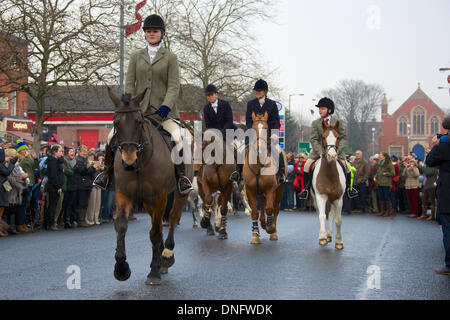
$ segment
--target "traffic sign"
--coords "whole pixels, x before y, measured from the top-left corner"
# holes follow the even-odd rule
[[[304,154],[309,155],[311,148],[311,146],[310,142],[299,142],[299,153],[306,153]]]

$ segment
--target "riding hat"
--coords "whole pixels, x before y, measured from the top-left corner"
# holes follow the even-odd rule
[[[206,95],[211,94],[218,93],[218,90],[216,86],[212,84],[209,84],[205,89],[205,93]]]
[[[317,107],[325,107],[330,110],[331,110],[331,113],[329,114],[334,114],[335,108],[334,102],[330,99],[326,97],[325,97],[321,99],[320,100],[316,106]]]
[[[268,86],[267,82],[261,79],[257,81],[256,82],[253,89],[255,91],[268,91]]]
[[[149,28],[157,28],[162,29],[165,33],[165,22],[159,15],[153,14],[149,16],[144,20],[143,28],[144,31]]]

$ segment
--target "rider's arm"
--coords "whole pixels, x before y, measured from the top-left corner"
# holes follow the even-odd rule
[[[313,122],[310,138],[310,141],[312,148],[319,157],[321,153],[321,136],[317,127]]]
[[[340,121],[340,124],[338,132],[339,136],[339,150],[343,150],[347,147],[348,141],[347,143],[347,138],[346,131],[343,125],[342,121]]]
[[[170,54],[169,58],[168,67],[168,81],[166,94],[164,100],[162,104],[172,109],[174,106],[179,94],[180,88],[180,79],[179,66],[177,58],[175,54]]]
[[[210,129],[212,126],[211,120],[207,111],[207,106],[209,105],[206,105],[203,110],[203,116],[205,123],[205,127],[206,129]]]
[[[248,129],[252,128],[253,124],[252,114],[252,110],[250,102],[247,103],[246,119],[246,123],[247,129]]]

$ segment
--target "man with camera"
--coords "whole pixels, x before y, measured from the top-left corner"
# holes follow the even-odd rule
[[[433,148],[428,154],[426,160],[426,165],[429,167],[439,166],[439,177],[437,181],[437,188],[436,192],[437,204],[437,208],[442,226],[443,236],[443,240],[445,251],[445,268],[434,271],[438,274],[445,275],[450,275],[450,200],[448,196],[450,192],[450,143],[448,133],[450,129],[450,115],[448,115],[443,119],[442,127],[447,130],[447,132],[444,136],[439,134],[432,139]]]

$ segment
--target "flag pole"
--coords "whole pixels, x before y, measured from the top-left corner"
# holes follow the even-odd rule
[[[121,1],[120,12],[120,93],[124,95],[124,42],[125,34],[124,29],[125,31],[124,22],[124,0]]]

